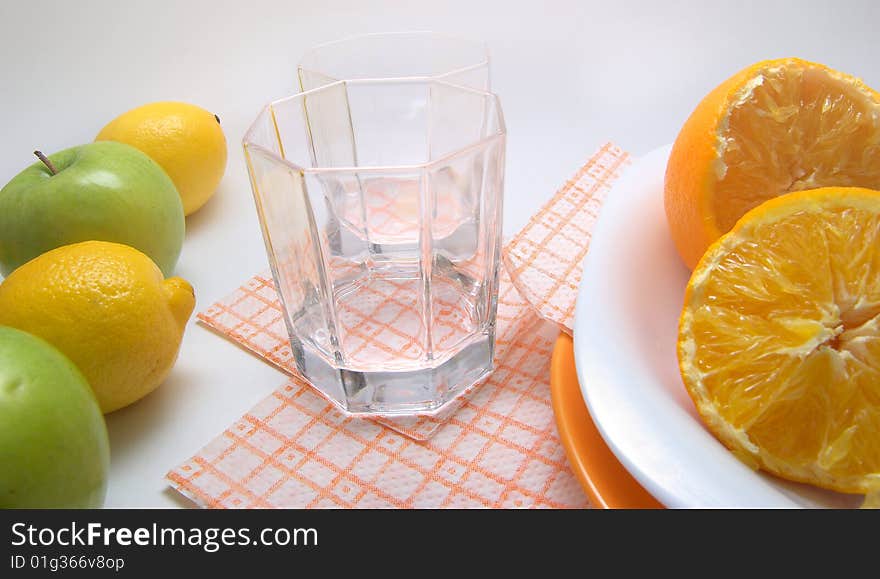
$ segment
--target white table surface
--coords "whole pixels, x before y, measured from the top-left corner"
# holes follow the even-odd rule
[[[702,95],[730,74],[753,61],[780,56],[801,56],[861,76],[869,85],[880,88],[880,41],[876,31],[880,10],[874,0],[813,2],[595,1],[546,0],[539,2],[460,0],[428,1],[318,0],[182,1],[55,0],[40,2],[1,2],[0,52],[0,185],[31,163],[35,147],[48,153],[90,141],[104,124],[128,108],[156,100],[184,100],[206,107],[221,116],[231,152],[226,174],[215,199],[187,221],[187,237],[177,272],[195,285],[199,310],[220,298],[267,265],[240,147],[242,133],[264,103],[292,91],[297,60],[311,45],[360,33],[402,30],[436,30],[485,40],[490,46],[493,88],[501,97],[509,130],[504,231],[514,233],[597,146],[610,139],[638,156],[673,140],[683,120]],[[191,321],[177,363],[170,378],[152,395],[107,417],[112,449],[112,467],[107,502],[108,507],[180,507],[192,504],[167,487],[163,474],[187,458],[285,380],[283,374]]]

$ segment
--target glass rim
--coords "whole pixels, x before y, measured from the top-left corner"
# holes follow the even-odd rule
[[[400,78],[360,79],[341,80],[308,90],[274,100],[263,106],[244,134],[241,142],[247,156],[248,149],[256,149],[273,160],[301,173],[318,175],[365,172],[410,172],[422,170],[444,162],[462,154],[484,147],[491,143],[506,137],[507,130],[500,99],[497,94],[443,81],[435,77],[404,77]],[[284,104],[294,100],[302,100],[308,96],[340,86],[349,84],[435,84],[453,88],[460,91],[472,93],[494,103],[498,122],[498,129],[491,134],[476,140],[434,159],[419,163],[392,165],[376,165],[329,167],[305,167],[284,158],[252,139],[252,133],[256,130],[259,119],[266,113],[270,114],[276,135],[279,134],[272,108],[277,105]]]
[[[302,56],[297,64],[297,69],[301,71],[309,58],[314,58],[319,51],[332,47],[365,39],[385,37],[413,37],[434,38],[449,41],[468,43],[481,52],[481,59],[477,62],[435,75],[403,75],[395,78],[428,78],[435,79],[462,73],[477,69],[484,66],[489,66],[490,60],[490,54],[487,42],[450,33],[427,30],[405,31],[376,32],[357,34],[342,38],[321,43],[313,46]],[[370,77],[355,77],[362,80]]]

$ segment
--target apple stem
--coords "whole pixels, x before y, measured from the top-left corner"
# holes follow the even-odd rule
[[[221,124],[221,122],[219,116],[216,114],[214,114],[214,117],[217,123],[220,124]]]
[[[50,160],[41,152],[41,151],[37,150],[33,152],[38,158],[42,162],[43,162],[50,171],[52,175],[56,175],[58,172],[56,168]]]

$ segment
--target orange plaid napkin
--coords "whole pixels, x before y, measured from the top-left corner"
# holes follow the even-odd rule
[[[487,382],[455,400],[441,416],[368,420],[346,417],[296,375],[280,306],[271,278],[265,275],[254,277],[235,292],[198,315],[201,322],[290,374],[289,380],[167,477],[173,487],[203,507],[401,507],[584,507],[590,504],[569,468],[554,425],[549,389],[549,359],[560,324],[570,332],[581,262],[589,243],[589,233],[603,199],[630,157],[618,147],[607,143],[566,183],[505,248],[497,321],[496,369]]]
[[[606,195],[622,169],[630,164],[629,155],[613,144],[607,143],[580,169],[505,247],[503,258],[514,284],[543,318],[554,322],[571,334],[576,301],[582,270],[582,262],[588,250],[592,229]]]

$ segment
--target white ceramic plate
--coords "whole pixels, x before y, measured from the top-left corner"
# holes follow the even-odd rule
[[[619,460],[651,494],[666,506],[676,508],[719,508],[857,507],[863,498],[825,491],[753,471],[739,461],[704,428],[680,379],[675,352],[678,319],[689,274],[677,255],[667,229],[663,203],[663,178],[670,147],[664,147],[644,156],[625,173],[604,206],[593,235],[578,298],[574,330],[576,365],[584,399],[600,432]]]

